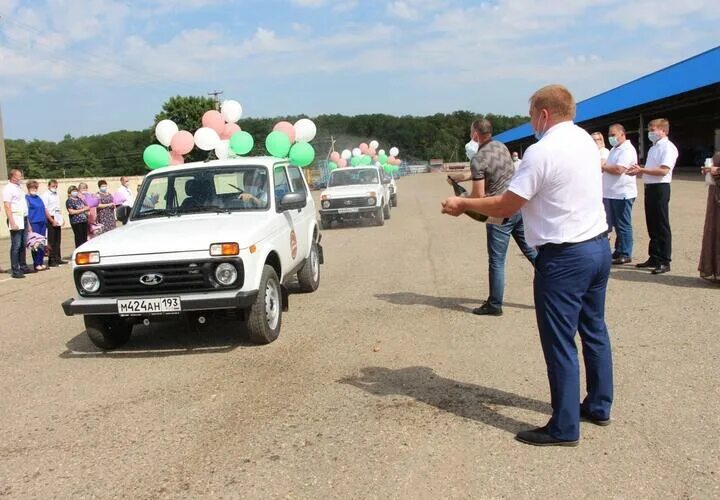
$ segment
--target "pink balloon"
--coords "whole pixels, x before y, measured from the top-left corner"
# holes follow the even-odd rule
[[[387,163],[391,165],[393,165],[394,164],[395,158],[394,156],[389,156],[388,159]]]
[[[184,164],[184,157],[181,155],[171,152],[170,157],[170,165],[177,165]]]
[[[124,204],[127,200],[127,193],[123,191],[118,191],[113,194],[113,203],[116,205],[120,205]]]
[[[208,127],[213,129],[219,134],[223,133],[225,126],[225,121],[220,112],[215,110],[208,110],[202,117],[202,123],[203,127]]]
[[[286,121],[280,121],[273,127],[273,131],[280,131],[286,134],[290,139],[291,143],[294,143],[296,138],[295,128],[292,124]]]
[[[362,154],[368,154],[369,147],[368,144],[364,143],[359,144],[359,148]]]
[[[333,152],[332,152],[330,156],[330,160],[336,163],[338,163],[341,158],[339,153],[335,151]]]
[[[171,147],[172,153],[179,155],[183,155],[189,153],[193,149],[194,145],[194,139],[193,135],[189,132],[183,130],[176,133],[172,138],[171,143]]]
[[[343,168],[347,167],[347,160],[343,158],[340,158],[337,162],[339,168]]]
[[[375,158],[377,155],[377,153],[375,149],[370,147],[367,154]]]
[[[373,155],[372,158],[373,161],[377,161],[378,160],[378,156],[377,155]]]
[[[240,126],[235,123],[226,123],[223,131],[220,135],[220,139],[226,140],[230,139],[233,134],[237,132],[241,131]]]

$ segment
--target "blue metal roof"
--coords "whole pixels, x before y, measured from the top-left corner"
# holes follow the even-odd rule
[[[578,103],[575,121],[578,123],[629,108],[655,101],[710,85],[720,82],[720,46],[680,62]],[[527,123],[497,135],[495,139],[502,142],[510,142],[532,136],[533,132],[529,123]]]

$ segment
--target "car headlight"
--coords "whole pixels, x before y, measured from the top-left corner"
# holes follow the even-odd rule
[[[75,259],[75,263],[78,265],[96,264],[100,263],[100,256],[99,252],[95,251],[91,252],[80,252],[76,254]]]
[[[222,285],[228,286],[234,284],[238,277],[238,273],[236,268],[233,264],[227,263],[221,263],[216,267],[215,272],[215,276],[217,281]]]
[[[369,197],[367,201],[367,204],[370,206],[374,206],[376,203],[376,198],[372,197]]]
[[[95,272],[91,271],[86,271],[81,275],[79,283],[82,290],[88,293],[94,293],[98,291],[100,287],[100,280],[98,276]]]
[[[322,204],[323,208],[328,209],[330,206],[330,201],[326,200],[322,202]]]

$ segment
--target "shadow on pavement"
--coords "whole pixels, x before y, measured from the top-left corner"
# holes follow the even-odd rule
[[[622,281],[627,281],[641,283],[648,283],[687,288],[718,288],[718,285],[703,279],[698,276],[694,277],[675,275],[671,274],[652,275],[649,270],[639,269],[626,269],[624,270],[614,270],[610,273],[612,278]]]
[[[141,358],[164,357],[183,355],[225,353],[240,347],[256,346],[245,339],[245,328],[234,322],[221,321],[197,330],[180,321],[156,323],[148,326],[136,325],[129,341],[124,347],[110,351],[104,351],[94,345],[83,331],[66,343],[67,350],[61,353],[59,357],[65,359],[90,358]]]
[[[354,386],[376,396],[402,395],[410,397],[416,400],[461,417],[484,423],[513,434],[526,429],[534,425],[504,415],[498,411],[500,407],[515,407],[551,416],[551,406],[547,403],[492,388],[463,383],[438,376],[430,367],[411,367],[394,370],[381,367],[369,367],[361,370],[361,375],[339,379],[339,383]]]
[[[441,309],[472,313],[473,307],[468,307],[462,304],[474,303],[480,305],[480,300],[476,299],[452,297],[439,297],[409,292],[397,292],[399,293],[381,294],[376,294],[375,298],[397,305],[422,305],[435,307]],[[532,310],[535,308],[529,305],[504,302],[503,307],[515,308]]]

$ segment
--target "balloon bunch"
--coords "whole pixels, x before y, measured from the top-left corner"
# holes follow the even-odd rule
[[[170,119],[161,120],[155,127],[155,135],[159,143],[147,147],[143,153],[143,159],[148,168],[153,169],[184,163],[184,155],[190,153],[194,147],[204,151],[214,151],[217,159],[226,159],[233,155],[243,155],[248,153],[253,149],[254,143],[253,137],[248,133],[242,130],[237,123],[242,115],[242,106],[236,100],[225,100],[222,105],[220,111],[210,110],[204,113],[202,117],[202,127],[196,130],[194,134],[184,130],[180,131],[177,125]]]
[[[294,125],[289,122],[285,121],[278,122],[274,127],[272,132],[267,136],[265,144],[269,155],[279,158],[289,157],[291,164],[300,167],[307,167],[315,160],[315,152],[313,147],[309,144],[315,137],[317,133],[316,125],[310,119],[304,118],[297,121]]]
[[[349,165],[354,166],[368,166],[373,164],[383,168],[388,174],[393,173],[398,171],[401,160],[397,159],[399,152],[398,147],[392,147],[389,151],[389,155],[382,149],[378,149],[379,145],[378,141],[374,140],[369,143],[363,143],[351,150],[347,148],[340,153],[335,151],[331,152],[328,168],[331,171],[340,168],[345,168]]]

